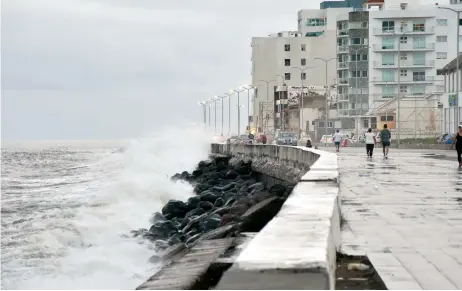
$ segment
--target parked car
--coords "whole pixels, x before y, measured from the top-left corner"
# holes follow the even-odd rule
[[[298,144],[298,142],[296,134],[292,132],[280,132],[276,137],[276,144],[279,145],[288,145],[297,146]]]

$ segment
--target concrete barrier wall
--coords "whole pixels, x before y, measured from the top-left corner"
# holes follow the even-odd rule
[[[280,289],[335,289],[336,252],[340,245],[340,219],[338,195],[338,170],[336,154],[302,147],[292,147],[269,145],[236,145],[212,144],[212,153],[230,155],[245,159],[252,159],[256,171],[271,171],[262,173],[284,180],[298,182],[296,186],[278,214],[255,237],[243,251],[229,270],[224,273],[216,289]]]

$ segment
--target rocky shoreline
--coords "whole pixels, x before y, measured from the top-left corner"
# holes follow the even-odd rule
[[[244,161],[224,156],[215,156],[209,160],[199,162],[195,170],[190,173],[186,171],[178,173],[170,178],[174,181],[182,180],[192,184],[196,195],[185,201],[171,200],[163,207],[161,212],[154,213],[151,221],[152,225],[149,230],[143,229],[131,231],[134,237],[142,237],[151,241],[158,250],[166,252],[192,247],[196,242],[203,240],[216,239],[234,236],[241,232],[258,232],[270,220],[276,215],[295,185],[283,184],[276,184],[268,188],[263,183],[258,181],[258,173],[252,171],[252,161]]]

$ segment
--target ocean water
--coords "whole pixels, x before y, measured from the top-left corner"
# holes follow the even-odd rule
[[[149,227],[149,219],[154,211],[159,211],[169,199],[186,199],[193,194],[191,186],[183,183],[172,183],[169,178],[174,173],[193,169],[198,161],[207,157],[210,138],[199,129],[189,128],[184,130],[170,129],[138,140],[115,142],[46,142],[8,145],[2,147],[1,248],[1,289],[134,289],[155,272],[157,265],[147,261],[156,252],[151,243],[130,237],[130,230]]]

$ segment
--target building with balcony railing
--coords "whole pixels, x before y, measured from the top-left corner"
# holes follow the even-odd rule
[[[369,89],[370,95],[369,102],[371,109],[382,101],[397,96],[419,96],[432,93],[431,89],[443,85],[444,77],[436,71],[446,65],[448,59],[456,57],[456,46],[459,38],[456,31],[458,20],[455,12],[439,9],[437,5],[423,5],[418,1],[384,0],[381,10],[369,11],[369,41],[371,45],[369,51],[369,72],[370,80]]]

